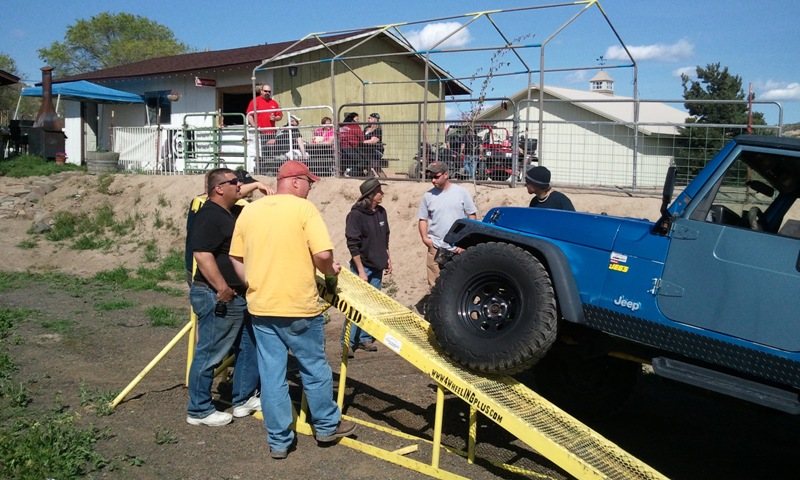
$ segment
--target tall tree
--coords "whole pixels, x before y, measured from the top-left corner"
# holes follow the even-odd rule
[[[83,73],[153,58],[184,53],[190,50],[188,46],[178,41],[169,28],[147,18],[126,13],[113,14],[105,12],[93,17],[89,20],[80,20],[67,28],[64,42],[54,42],[47,48],[39,49],[38,53],[41,60],[54,67],[54,75],[65,76]]]
[[[723,103],[698,103],[691,100],[743,101],[747,98],[742,86],[742,77],[731,74],[727,67],[721,67],[719,62],[704,67],[696,66],[696,79],[692,79],[686,74],[681,75],[683,89],[684,105],[691,116],[686,123],[709,125],[703,126],[681,128],[682,148],[675,154],[680,176],[686,175],[687,180],[695,175],[722,146],[735,136],[747,132],[748,118],[748,103],[727,102]],[[752,112],[752,125],[766,125],[763,114],[759,112]],[[731,126],[709,126],[713,125],[733,125]]]
[[[12,119],[14,114],[17,110],[17,106],[19,101],[19,108],[18,117],[22,119],[32,119],[37,112],[39,103],[37,99],[33,99],[29,97],[24,97],[20,103],[20,90],[25,85],[19,84],[10,85],[0,86],[0,127],[6,126],[8,120]],[[0,53],[0,69],[15,76],[20,76],[15,60],[7,54]]]

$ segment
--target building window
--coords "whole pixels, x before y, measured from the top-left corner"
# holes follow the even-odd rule
[[[167,98],[168,90],[162,90],[164,91],[145,92],[145,97],[147,108],[147,118],[146,118],[148,125],[169,124],[171,123],[171,103]]]

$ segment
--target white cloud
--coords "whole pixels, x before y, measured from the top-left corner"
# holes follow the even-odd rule
[[[766,82],[765,90],[761,94],[757,94],[756,97],[759,100],[800,100],[800,83],[796,82],[788,83],[781,83],[770,81]]]
[[[683,39],[671,45],[659,44],[639,46],[628,46],[628,50],[636,61],[676,62],[682,59],[691,57],[694,53],[694,45],[686,40]],[[619,46],[610,46],[603,57],[610,60],[628,60],[628,57],[623,48]]]
[[[576,71],[569,74],[565,77],[565,81],[569,84],[584,83],[588,81],[588,75],[586,71],[580,70],[582,71]]]
[[[413,30],[406,33],[406,37],[416,50],[421,50],[431,48],[448,35],[462,26],[456,22],[429,23],[421,30]],[[464,28],[436,48],[450,49],[463,47],[471,41],[471,37],[468,28]]]
[[[677,69],[672,72],[672,76],[680,78],[684,74],[691,78],[696,78],[696,66],[686,66]]]

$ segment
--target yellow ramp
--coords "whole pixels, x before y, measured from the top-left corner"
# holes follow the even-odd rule
[[[456,395],[539,453],[579,479],[661,479],[665,477],[589,428],[511,377],[482,375],[469,371],[452,361],[436,343],[428,322],[385,294],[375,289],[344,268],[339,276],[337,293],[333,298],[321,287],[322,296],[354,323],[369,333],[377,340],[427,374],[442,386]]]

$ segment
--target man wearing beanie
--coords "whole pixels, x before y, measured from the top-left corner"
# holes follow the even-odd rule
[[[530,202],[529,206],[535,208],[542,208],[575,211],[573,204],[567,196],[560,192],[554,191],[550,185],[551,173],[545,166],[537,166],[530,169],[526,172],[526,186],[528,193],[534,195]]]

